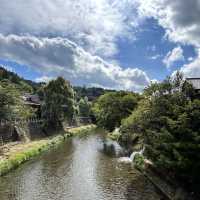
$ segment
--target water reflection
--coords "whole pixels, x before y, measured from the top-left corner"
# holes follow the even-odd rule
[[[0,178],[0,199],[3,200],[71,200],[123,200],[140,200],[157,200],[161,198],[153,186],[139,173],[129,165],[123,163],[119,163],[117,157],[123,156],[123,149],[116,143],[109,141],[105,141],[103,135],[102,131],[98,130],[96,134],[93,134],[87,137],[78,138],[74,138],[68,141],[57,149],[55,149],[36,160],[25,164],[13,172],[4,177]]]

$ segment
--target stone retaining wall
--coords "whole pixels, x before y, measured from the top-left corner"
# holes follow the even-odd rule
[[[43,131],[43,120],[31,119],[30,120],[12,121],[13,122],[5,121],[0,123],[0,145],[2,145],[9,142],[18,141],[28,142],[28,141],[36,139],[45,137],[45,133]]]

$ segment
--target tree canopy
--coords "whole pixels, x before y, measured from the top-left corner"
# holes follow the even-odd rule
[[[121,124],[121,120],[126,117],[130,115],[135,107],[137,106],[138,99],[140,98],[138,94],[133,93],[129,92],[123,92],[119,91],[121,92],[109,92],[99,97],[95,103],[94,102],[93,111],[97,121],[98,125],[103,127],[111,131],[120,126]]]
[[[91,102],[89,102],[87,97],[83,98],[82,97],[78,103],[79,111],[79,116],[84,117],[90,117],[91,113]]]
[[[74,93],[70,83],[61,77],[59,77],[56,79],[51,81],[45,86],[44,87],[44,103],[42,109],[42,115],[46,118],[50,120],[52,124],[59,125],[61,125],[61,122],[65,119],[71,120],[73,116],[74,112]]]
[[[123,120],[121,131],[122,133],[121,140],[126,142],[129,141],[136,136],[143,138],[146,149],[146,156],[160,169],[168,171],[175,177],[182,181],[190,187],[197,190],[200,186],[200,171],[199,173],[200,164],[197,160],[200,160],[200,128],[199,124],[200,120],[200,99],[195,99],[193,95],[195,92],[191,85],[185,82],[180,74],[178,73],[175,78],[168,78],[161,83],[157,83],[153,84],[146,89],[144,93],[145,98],[140,102],[137,108],[127,119]]]
[[[7,83],[3,82],[5,83],[1,83],[0,88],[0,119],[9,120],[19,118],[26,118],[30,117],[34,115],[33,109],[29,107],[24,104],[19,92],[15,85],[10,84],[6,82]]]

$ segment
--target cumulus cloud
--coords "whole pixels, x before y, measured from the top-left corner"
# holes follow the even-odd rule
[[[4,0],[0,0],[1,9],[0,16],[0,32],[4,35],[14,34],[17,35],[29,35],[43,37],[66,37],[78,44],[91,53],[107,57],[111,56],[117,53],[118,49],[117,48],[116,41],[120,38],[134,38],[134,33],[131,27],[135,27],[139,24],[134,12],[135,6],[134,2],[129,0],[61,0],[18,0],[12,1]]]
[[[54,77],[46,76],[42,76],[35,79],[35,81],[39,83],[42,82],[46,82],[46,83],[52,80],[53,78],[54,80]]]
[[[166,37],[170,40],[174,42],[180,42],[184,44],[190,44],[199,47],[200,45],[200,0],[175,0],[177,1],[171,0],[136,0],[138,4],[138,12],[140,16],[144,18],[148,17],[152,17],[156,19],[161,26],[166,30]]]
[[[193,77],[198,78],[200,77],[200,51],[199,49],[198,55],[191,63],[187,64],[184,65],[180,70],[184,75],[185,77],[189,78]]]
[[[140,0],[136,0],[137,4],[137,8],[139,16],[144,19],[149,18],[153,18],[157,20],[159,25],[165,29],[165,38],[172,42],[191,45],[198,49],[200,48],[200,1],[198,0]],[[200,77],[200,58],[199,53],[196,58],[189,58],[188,60],[190,63],[183,66],[181,70],[185,75],[187,77]],[[172,56],[173,51],[169,52],[167,56],[165,57],[164,62],[168,68],[170,67],[176,57],[182,59],[181,50],[177,51],[177,56]]]
[[[168,52],[166,56],[164,57],[163,62],[166,66],[168,69],[177,61],[184,60],[183,51],[183,49],[179,46],[177,47],[176,47],[172,50]]]
[[[6,59],[11,59],[19,63],[25,64],[42,73],[45,76],[37,80],[43,80],[47,79],[47,76],[63,76],[74,84],[83,85],[83,84],[90,85],[98,84],[106,88],[124,89],[127,90],[141,91],[144,87],[148,85],[150,81],[148,77],[145,72],[136,68],[128,68],[124,69],[118,65],[110,64],[98,56],[94,56],[90,53],[86,51],[75,43],[67,39],[59,38],[39,38],[31,36],[19,36],[13,35],[5,36],[0,33],[0,57]]]

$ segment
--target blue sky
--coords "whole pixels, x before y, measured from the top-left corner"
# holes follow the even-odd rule
[[[200,24],[199,20],[200,14],[200,4],[198,0],[179,0],[175,1],[171,0],[165,0],[161,1],[155,0],[98,0],[100,1],[90,0],[75,1],[69,0],[44,0],[42,4],[39,0],[19,0],[9,2],[5,0],[0,0],[2,9],[0,16],[0,64],[14,71],[25,78],[37,81],[47,81],[58,76],[62,76],[69,80],[75,85],[99,86],[99,87],[139,91],[155,80],[160,81],[179,70],[187,77],[200,77]],[[193,16],[187,12],[190,8],[193,12]]]
[[[183,56],[184,54],[185,60],[179,60],[174,63],[170,69],[167,69],[165,65],[162,61],[166,54],[177,46],[177,44],[169,41],[164,38],[165,34],[165,30],[157,24],[157,21],[152,18],[146,21],[140,28],[141,28],[137,35],[137,40],[131,43],[124,41],[119,41],[118,45],[119,45],[120,52],[115,58],[117,61],[118,59],[122,66],[127,67],[136,66],[143,70],[147,72],[147,73],[151,79],[156,79],[160,81],[171,75],[172,71],[181,69],[179,68],[186,63],[188,63],[187,58],[196,56],[196,54],[193,46],[189,45],[181,45],[181,47],[184,51]],[[159,58],[154,59],[151,58],[159,54]]]

